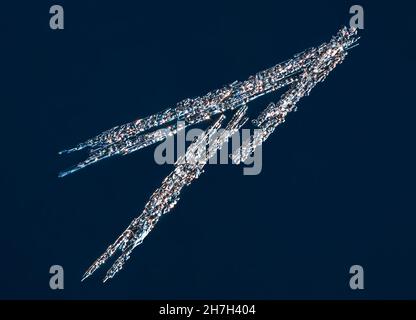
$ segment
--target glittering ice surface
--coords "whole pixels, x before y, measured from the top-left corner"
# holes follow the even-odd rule
[[[162,215],[170,211],[177,203],[181,190],[198,178],[209,159],[227,142],[229,138],[245,124],[248,119],[245,115],[249,102],[263,95],[287,86],[290,86],[278,102],[269,104],[252,122],[258,130],[229,155],[236,164],[244,160],[273,133],[277,126],[285,121],[287,114],[296,110],[298,101],[308,94],[318,83],[322,82],[335,67],[344,60],[350,49],[357,45],[356,29],[348,29],[344,27],[327,43],[306,50],[296,55],[291,59],[251,76],[243,82],[236,81],[220,89],[208,93],[203,96],[181,101],[176,106],[145,118],[112,128],[72,148],[59,152],[63,154],[85,149],[90,150],[87,159],[58,175],[62,177],[103,159],[118,155],[125,155],[155,143],[162,141],[168,136],[183,130],[187,127],[210,119],[217,114],[221,114],[217,120],[194,142],[189,146],[184,156],[178,159],[173,170],[163,181],[160,187],[153,193],[140,216],[134,219],[128,227],[121,235],[91,266],[84,275],[83,280],[92,274],[111,257],[120,251],[120,254],[105,276],[104,281],[113,277],[125,264],[135,247],[139,245],[154,227]],[[215,134],[226,118],[222,113],[237,109],[225,129]]]

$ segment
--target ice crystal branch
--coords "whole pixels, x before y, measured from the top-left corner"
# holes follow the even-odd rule
[[[220,127],[226,116],[222,115],[193,143],[188,148],[183,158],[178,159],[173,170],[163,181],[161,186],[153,193],[140,216],[132,221],[130,225],[114,243],[110,245],[107,249],[91,266],[84,275],[83,280],[88,277],[111,257],[115,254],[118,249],[122,252],[119,257],[108,271],[104,279],[104,282],[114,276],[123,267],[124,263],[128,260],[133,249],[140,244],[157,223],[161,215],[170,211],[178,202],[180,193],[184,187],[191,184],[203,171],[203,169],[209,158],[213,156],[234,133],[244,125],[248,118],[244,117],[247,107],[245,106],[237,111],[227,126],[225,130],[218,135],[211,139]],[[205,149],[205,144],[209,141],[209,146],[205,152],[199,152]]]

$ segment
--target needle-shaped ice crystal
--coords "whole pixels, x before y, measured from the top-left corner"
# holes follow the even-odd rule
[[[309,94],[316,85],[325,80],[329,73],[346,58],[349,50],[357,45],[358,38],[356,29],[348,29],[344,27],[327,43],[306,50],[296,55],[291,59],[260,72],[242,82],[236,81],[220,89],[212,91],[201,97],[181,101],[174,107],[153,115],[108,130],[61,153],[67,153],[89,148],[89,157],[72,168],[59,174],[64,176],[108,157],[127,154],[161,141],[191,125],[205,121],[218,114],[237,109],[224,131],[218,131],[226,116],[221,115],[199,138],[189,146],[184,156],[180,157],[175,164],[174,170],[164,179],[161,186],[153,193],[140,216],[134,219],[128,227],[121,235],[91,266],[84,275],[83,280],[91,275],[109,259],[117,253],[121,253],[105,275],[104,282],[121,270],[133,251],[144,239],[155,226],[162,215],[170,211],[178,202],[182,189],[199,177],[208,161],[228,140],[236,132],[249,120],[245,115],[247,110],[247,103],[265,94],[286,86],[290,87],[277,103],[271,103],[251,122],[258,127],[254,135],[250,137],[230,155],[234,163],[239,163],[244,160],[273,133],[277,126],[285,121],[287,114],[295,110],[300,99]],[[180,119],[182,122],[171,123]]]
[[[230,121],[226,128],[217,135],[215,135],[225,118],[222,114],[216,122],[211,126],[193,143],[189,146],[185,155],[177,160],[174,170],[164,179],[161,186],[153,193],[140,216],[132,221],[128,227],[116,241],[108,247],[106,251],[94,262],[84,275],[83,280],[88,277],[93,273],[120,249],[121,254],[108,271],[104,280],[104,282],[114,276],[123,267],[124,263],[128,260],[133,249],[140,244],[148,234],[154,227],[162,215],[170,211],[178,202],[180,193],[184,187],[191,184],[203,171],[204,166],[208,161],[247,120],[244,116],[248,107],[244,106],[238,110]],[[209,148],[204,148],[207,143]],[[199,152],[202,150],[206,152]]]

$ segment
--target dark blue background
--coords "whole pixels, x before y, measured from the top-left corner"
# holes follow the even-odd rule
[[[185,98],[200,95],[285,60],[300,51],[328,40],[342,25],[348,24],[350,1],[199,2],[186,4],[175,1],[144,3],[137,1],[60,1],[2,3],[0,22],[1,50],[1,96],[2,132],[0,298],[136,298],[140,299],[173,298],[416,298],[416,247],[413,168],[415,107],[414,102],[415,47],[414,10],[398,2],[358,2],[365,7],[365,26],[360,44],[334,72],[307,97],[300,102],[299,107],[265,144],[263,150],[263,170],[259,176],[243,176],[241,166],[211,166],[201,178],[185,191],[179,204],[172,213],[164,217],[156,229],[134,253],[124,271],[106,285],[101,284],[104,270],[84,283],[80,283],[81,275],[89,265],[142,209],[146,201],[172,167],[155,165],[152,147],[122,158],[106,161],[63,179],[57,179],[57,172],[82,159],[83,154],[59,158],[57,152],[115,125],[157,112]],[[49,6],[60,3],[65,9],[65,31],[49,30]],[[365,271],[365,290],[353,291],[348,287],[350,265],[361,264]],[[49,290],[49,266],[59,264],[65,268],[65,290]],[[277,100],[278,95],[269,95],[249,108],[255,115],[267,102]]]

